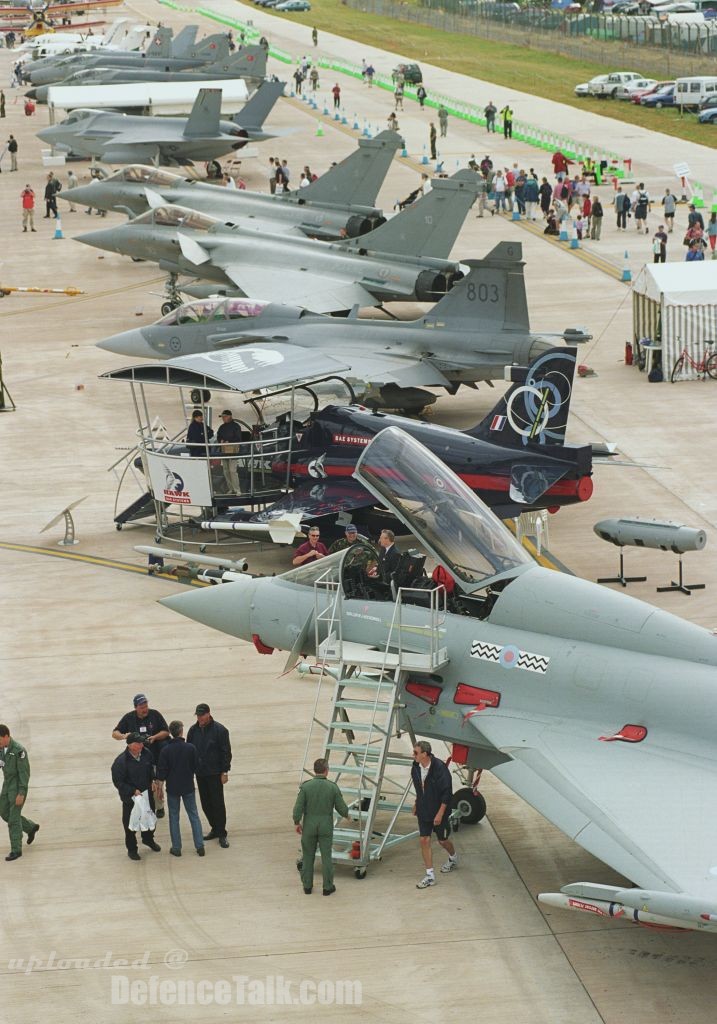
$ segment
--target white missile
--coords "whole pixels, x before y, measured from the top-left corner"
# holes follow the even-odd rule
[[[250,539],[268,538],[275,544],[291,544],[297,535],[301,534],[300,525],[303,517],[297,513],[288,513],[281,518],[265,523],[211,521],[202,521],[200,525],[201,529],[213,531],[228,531],[235,532]]]
[[[139,553],[151,555],[171,561],[179,561],[191,565],[200,565],[216,567],[223,570],[238,573],[244,573],[249,565],[245,559],[236,560],[183,551],[173,550],[155,546],[138,545],[133,549]]]
[[[717,932],[717,909],[710,903],[688,895],[635,889],[616,889],[612,887],[579,883],[573,886],[566,886],[560,893],[542,893],[537,896],[540,902],[555,908],[593,914],[597,916],[639,924],[712,932]],[[603,898],[608,894],[612,894],[610,898]]]
[[[706,543],[706,534],[704,530],[689,527],[678,523],[649,518],[632,517],[628,518],[611,518],[600,521],[594,525],[594,532],[603,539],[619,546],[627,545],[659,549],[679,554],[694,550],[702,550]]]

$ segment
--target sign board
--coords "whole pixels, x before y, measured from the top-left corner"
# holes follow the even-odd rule
[[[208,465],[206,459],[192,457],[172,456],[145,450],[146,461],[149,472],[150,488],[155,499],[169,504],[201,506],[211,506],[212,499]]]

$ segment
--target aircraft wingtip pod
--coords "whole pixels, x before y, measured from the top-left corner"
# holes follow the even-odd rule
[[[717,932],[717,905],[687,894],[635,889],[616,889],[606,886],[593,886],[581,883],[565,886],[559,893],[539,893],[538,900],[542,903],[557,909],[589,913],[597,916],[655,928]]]

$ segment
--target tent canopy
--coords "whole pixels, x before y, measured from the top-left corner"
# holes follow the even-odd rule
[[[703,262],[676,262],[660,264],[648,264],[639,273],[634,283],[633,289],[635,293],[645,295],[653,301],[660,303],[663,299],[665,305],[680,306],[717,305],[717,260]]]

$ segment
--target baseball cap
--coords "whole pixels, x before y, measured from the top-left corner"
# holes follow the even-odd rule
[[[135,743],[144,743],[145,738],[141,733],[134,732],[127,735],[126,740],[126,744],[129,745]]]
[[[350,523],[345,528],[345,532],[348,533],[358,533],[357,528],[354,524]]]
[[[148,703],[148,699],[145,694],[140,693],[135,695],[133,699],[133,703],[134,707],[136,707],[142,704]]]
[[[232,410],[226,409],[222,411],[221,415],[224,416],[228,415],[229,416],[233,416]]]
[[[208,704],[204,703],[200,703],[196,706],[195,713],[197,715],[201,715],[206,714],[210,712],[210,708]]]

